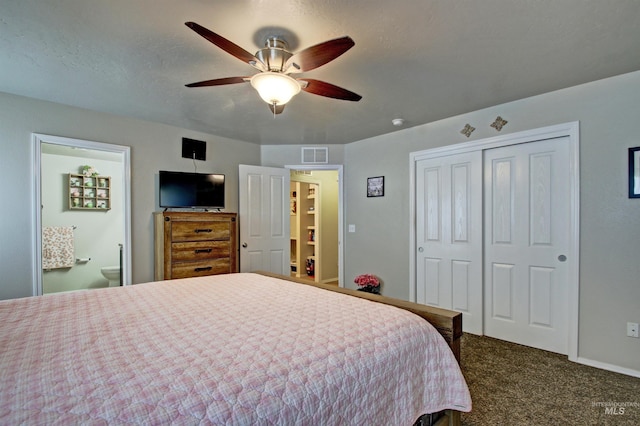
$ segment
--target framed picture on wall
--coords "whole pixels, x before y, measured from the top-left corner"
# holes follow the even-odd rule
[[[640,147],[636,147],[634,148],[629,148],[629,198],[640,198]]]
[[[379,176],[377,177],[371,177],[367,178],[367,197],[377,197],[384,196],[384,176]]]

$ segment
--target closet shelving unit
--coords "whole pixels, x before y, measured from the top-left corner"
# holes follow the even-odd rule
[[[319,185],[312,183],[292,181],[290,189],[291,223],[290,235],[291,241],[291,275],[297,277],[305,277],[317,281],[318,276],[315,272],[319,268],[321,260],[319,254],[320,237],[319,231],[317,210],[318,206],[316,200],[318,199]],[[313,262],[313,273],[310,275],[307,271],[307,262]]]

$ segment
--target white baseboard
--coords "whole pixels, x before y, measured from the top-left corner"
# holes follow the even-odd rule
[[[626,375],[640,378],[640,371],[627,368],[615,365],[592,360],[582,357],[575,358],[575,362],[585,365]]]

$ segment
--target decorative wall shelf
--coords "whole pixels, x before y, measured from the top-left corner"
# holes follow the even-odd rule
[[[110,176],[85,176],[81,174],[74,174],[70,173],[68,181],[68,205],[70,210],[100,210],[105,211],[111,209],[111,187]]]

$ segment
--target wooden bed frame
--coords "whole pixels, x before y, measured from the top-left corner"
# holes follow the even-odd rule
[[[409,311],[427,320],[445,339],[460,364],[460,340],[462,336],[462,314],[460,313],[440,308],[428,306],[375,294],[323,284],[317,283],[302,279],[263,271],[257,271],[256,273],[266,276],[272,277],[320,288],[393,306]],[[437,420],[436,426],[448,425],[453,426],[461,424],[460,412],[452,410],[446,410],[445,415]],[[414,426],[426,424],[426,416],[422,416]]]

